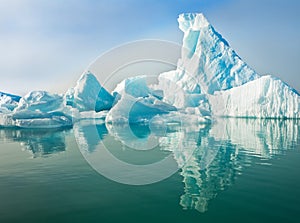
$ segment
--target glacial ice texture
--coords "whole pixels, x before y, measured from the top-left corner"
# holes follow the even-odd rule
[[[262,118],[300,118],[300,96],[296,91],[280,80],[270,76],[261,77],[240,58],[219,33],[217,33],[213,27],[202,14],[190,13],[180,15],[178,19],[179,27],[184,33],[182,52],[176,70],[163,73],[159,75],[159,83],[155,88],[163,91],[163,101],[179,108],[198,110],[201,116],[222,116]]]
[[[242,60],[230,46],[226,40],[220,35],[202,14],[192,13],[180,14],[178,19],[179,27],[184,33],[181,57],[178,61],[176,70],[163,73],[158,76],[158,84],[148,85],[146,76],[139,76],[128,78],[119,83],[113,92],[109,93],[98,81],[96,77],[89,71],[84,73],[77,82],[75,87],[71,88],[63,95],[53,94],[43,91],[34,91],[21,98],[21,97],[0,92],[0,126],[16,126],[26,128],[52,128],[72,126],[74,120],[94,118],[104,119],[109,123],[130,123],[145,122],[162,123],[166,122],[185,123],[207,123],[217,117],[270,118],[280,119],[293,118],[300,119],[300,94],[280,80],[271,76],[260,76]]]
[[[44,91],[33,91],[21,98],[17,106],[13,111],[6,113],[0,113],[0,126],[10,127],[14,126],[24,128],[58,128],[63,127],[72,126],[72,118],[69,113],[69,110],[65,109],[62,96]]]
[[[109,110],[112,106],[114,101],[114,97],[105,90],[100,84],[95,76],[89,72],[85,72],[80,78],[77,82],[76,86],[68,90],[65,95],[66,104],[71,106],[79,110],[80,112],[85,111],[94,111],[98,112],[104,110]]]

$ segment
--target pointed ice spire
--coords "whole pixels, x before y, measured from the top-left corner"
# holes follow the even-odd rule
[[[201,13],[183,13],[185,14],[180,14],[178,18],[179,28],[184,32],[191,28],[195,30],[197,30],[201,28],[208,27],[210,24],[203,14]]]
[[[225,90],[242,85],[259,77],[259,75],[244,62],[241,59],[229,45],[225,39],[218,33],[208,21],[203,14],[191,13],[180,14],[178,19],[179,27],[184,33],[182,52],[182,57],[178,64],[178,72],[183,72],[187,75],[198,81],[202,88],[202,92],[212,94],[216,91]]]
[[[189,114],[197,114],[200,112],[204,116],[211,114],[215,116],[274,118],[300,118],[300,99],[299,94],[293,89],[283,82],[270,76],[260,76],[242,60],[230,46],[227,42],[214,28],[208,21],[203,14],[191,13],[180,14],[178,19],[179,27],[184,33],[181,57],[178,61],[176,70],[163,73],[159,76],[159,85],[158,89],[162,90],[164,96],[163,100],[179,108],[183,109]]]

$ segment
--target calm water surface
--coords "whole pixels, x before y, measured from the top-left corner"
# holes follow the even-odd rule
[[[154,124],[149,126],[143,125],[108,125],[86,121],[75,125],[73,129],[47,130],[0,129],[0,222],[182,222],[299,222],[300,204],[300,130],[298,121],[289,120],[281,121],[271,120],[219,119],[214,124],[197,126],[178,124],[160,126]]]

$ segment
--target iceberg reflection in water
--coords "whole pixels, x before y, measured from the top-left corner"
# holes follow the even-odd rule
[[[243,169],[255,163],[259,163],[263,165],[269,165],[268,161],[275,156],[284,154],[286,150],[293,149],[299,144],[299,120],[232,119],[218,119],[212,124],[200,126],[196,125],[166,125],[162,128],[155,125],[150,126],[144,125],[114,125],[102,123],[98,124],[85,122],[74,126],[74,132],[81,151],[83,155],[94,169],[105,176],[116,181],[129,184],[146,184],[153,183],[158,181],[154,173],[148,170],[157,170],[159,177],[168,177],[179,170],[184,186],[184,191],[180,198],[180,205],[185,209],[195,209],[201,212],[207,211],[209,201],[216,197],[218,193],[234,183],[235,179],[242,173]],[[137,183],[136,179],[142,181]],[[159,165],[167,160],[163,165]]]
[[[31,153],[33,158],[40,157],[48,157],[49,155],[62,152],[66,150],[66,145],[65,138],[66,132],[70,128],[56,129],[30,129],[8,128],[0,128],[0,143],[19,142],[23,149]]]
[[[102,120],[98,123],[86,120],[76,124],[73,130],[81,152],[90,165],[101,174],[110,179],[127,184],[138,185],[154,183],[167,178],[176,172],[180,175],[184,186],[178,202],[184,209],[194,209],[200,212],[208,211],[209,202],[213,199],[222,191],[234,184],[237,177],[249,166],[258,164],[265,165],[271,165],[270,159],[278,155],[284,155],[287,150],[296,148],[299,143],[299,120],[231,119],[219,119],[211,124],[203,125],[156,124],[144,125],[121,125],[105,124]],[[47,157],[52,154],[60,153],[66,150],[66,136],[72,132],[66,129],[55,130],[17,129],[0,129],[0,140],[5,143],[16,142],[20,143],[25,150],[30,152],[33,157]]]

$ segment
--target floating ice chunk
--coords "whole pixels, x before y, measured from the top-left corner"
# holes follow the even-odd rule
[[[5,96],[9,97],[14,101],[19,102],[19,101],[21,98],[21,96],[10,94],[2,92],[0,92],[0,98]]]
[[[143,76],[137,76],[124,79],[122,82],[120,82],[114,90],[113,92],[115,92],[122,95],[123,94],[125,93],[130,95],[136,98],[139,97],[145,97],[149,96],[150,93],[151,95],[151,91],[149,88],[147,84],[146,79],[147,76],[141,75]]]
[[[21,98],[22,97],[18,96],[1,92],[0,93],[0,113],[8,113],[6,112],[11,111],[17,107],[18,103]]]
[[[21,98],[18,105],[12,112],[8,112],[0,115],[0,125],[2,126],[9,127],[14,126],[24,128],[54,128],[67,127],[72,126],[72,117],[66,113],[68,113],[64,105],[62,96],[43,91],[33,91]]]
[[[145,75],[141,75],[139,76],[138,76],[127,78],[120,82],[113,91],[114,96],[115,95],[119,95],[128,94],[136,98],[141,97],[145,98],[146,97],[153,96],[158,99],[161,100],[163,97],[163,91],[158,89],[158,90],[153,89],[148,86],[147,81],[147,76]]]
[[[171,111],[175,111],[176,109],[175,107],[165,103],[156,98],[151,96],[144,98],[140,97],[136,98],[128,94],[122,94],[121,98],[113,108],[108,113],[106,118],[106,122],[110,123],[117,122],[128,122],[132,123],[139,122],[147,122],[157,114],[165,114]]]
[[[60,109],[64,106],[63,103],[63,97],[57,94],[52,94],[48,92],[44,91],[32,91],[20,99],[18,106],[15,110],[16,111],[26,110],[30,111],[34,111],[47,112],[56,110]]]
[[[106,122],[112,123],[113,122],[117,123],[128,122],[132,123],[141,122],[148,122],[156,115],[169,113],[167,112],[178,110],[173,106],[160,100],[162,97],[160,91],[153,90],[148,87],[146,80],[146,76],[137,76],[135,77],[127,78],[117,85],[116,89],[113,91],[116,96],[116,103],[112,109],[108,113],[106,118]]]
[[[65,97],[66,104],[76,108],[81,112],[84,111],[94,111],[98,112],[104,110],[109,110],[112,106],[114,101],[114,97],[105,90],[100,84],[95,76],[92,73],[88,72],[83,74],[77,82],[76,86],[70,89],[66,92]]]

